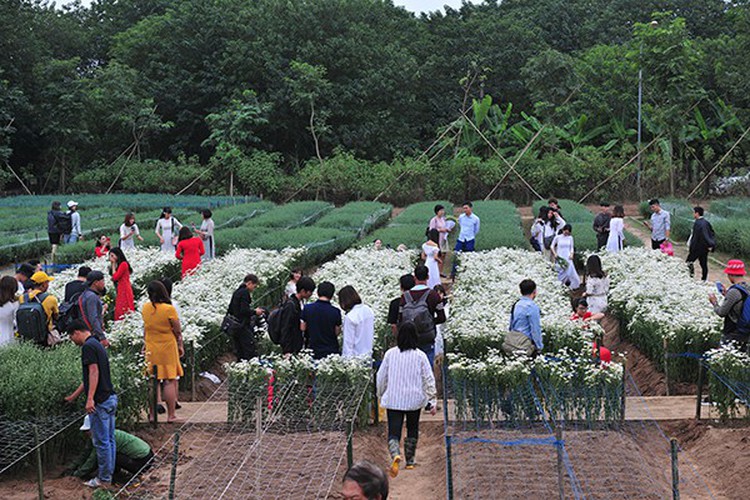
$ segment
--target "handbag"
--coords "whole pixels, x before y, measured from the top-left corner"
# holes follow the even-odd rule
[[[61,342],[62,340],[61,336],[57,329],[55,328],[47,334],[47,347],[53,347]]]
[[[228,335],[234,330],[241,327],[242,323],[240,320],[230,313],[226,313],[223,319],[220,327],[220,331]]]
[[[521,332],[511,330],[505,335],[502,346],[504,353],[508,355],[513,355],[520,352],[528,356],[533,356],[536,351],[536,346],[530,338]],[[516,301],[511,308],[511,326],[513,323],[514,311],[518,301]]]
[[[661,252],[669,256],[674,256],[674,252],[673,245],[668,241],[664,241],[660,246],[660,248]]]
[[[551,235],[549,236],[545,236],[543,240],[545,249],[549,250],[550,249],[555,237],[555,235]]]

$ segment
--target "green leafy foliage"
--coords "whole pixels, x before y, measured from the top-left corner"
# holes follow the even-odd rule
[[[284,205],[278,206],[257,217],[250,220],[242,226],[246,228],[265,228],[288,229],[311,224],[328,212],[333,209],[332,205],[326,202],[306,201],[304,202],[295,202]]]
[[[384,203],[361,201],[363,202],[353,202],[341,207],[335,209],[324,216],[315,223],[316,227],[332,228],[349,231],[353,231],[358,234],[363,235],[370,232],[384,223],[389,220],[392,208],[392,206]]]

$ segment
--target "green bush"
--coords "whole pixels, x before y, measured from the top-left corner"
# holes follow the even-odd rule
[[[411,224],[420,225],[426,229],[431,219],[435,216],[434,207],[439,204],[445,206],[446,216],[453,216],[453,205],[450,201],[428,201],[411,204],[407,207],[392,221],[391,225],[407,225]]]
[[[246,222],[243,227],[251,229],[265,228],[288,229],[311,224],[333,209],[332,205],[326,202],[310,201],[301,201],[278,206]]]
[[[324,227],[356,232],[363,235],[370,232],[387,221],[390,217],[392,206],[387,204],[375,202],[363,201],[351,202],[328,213],[314,224],[317,227]]]

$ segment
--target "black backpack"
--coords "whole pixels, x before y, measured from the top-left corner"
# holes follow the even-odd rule
[[[277,345],[281,345],[281,312],[284,306],[281,306],[271,311],[267,319],[268,331],[269,336],[272,342]]]
[[[56,215],[56,222],[58,230],[63,234],[71,234],[72,230],[72,217],[70,212],[61,213],[61,212]]]
[[[436,328],[433,315],[430,311],[427,301],[430,291],[426,290],[416,302],[409,292],[404,293],[405,304],[401,308],[401,322],[412,322],[417,326],[418,339],[419,346],[429,345],[435,342],[436,334]]]
[[[16,314],[16,320],[18,332],[21,337],[41,345],[47,345],[47,336],[49,332],[48,325],[47,316],[42,303],[49,295],[46,293],[37,294],[34,298],[30,298],[28,292],[23,295],[24,302],[19,307]]]
[[[73,321],[82,319],[81,310],[81,299],[84,292],[79,292],[71,297],[70,301],[60,305],[59,310],[59,314],[57,323],[58,329],[61,333],[67,331],[68,327]]]

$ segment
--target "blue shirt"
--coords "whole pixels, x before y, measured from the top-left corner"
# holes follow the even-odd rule
[[[328,301],[317,300],[316,302],[307,305],[302,309],[301,320],[306,323],[306,334],[309,341],[308,347],[313,350],[313,357],[316,359],[321,359],[331,354],[340,354],[341,352],[336,332],[336,327],[342,325],[342,317],[340,309],[334,306]]]
[[[472,213],[469,217],[465,213],[459,216],[458,222],[460,229],[458,240],[464,242],[474,240],[480,229],[480,221],[479,217]]]
[[[670,220],[670,215],[668,211],[662,209],[659,213],[654,212],[651,216],[652,230],[652,240],[657,241],[665,240],[667,237],[665,233],[671,229]]]
[[[527,297],[522,297],[515,305],[512,315],[509,330],[522,333],[531,339],[540,351],[543,349],[543,343],[541,326],[540,322],[541,316],[540,310],[537,304],[531,299]]]

